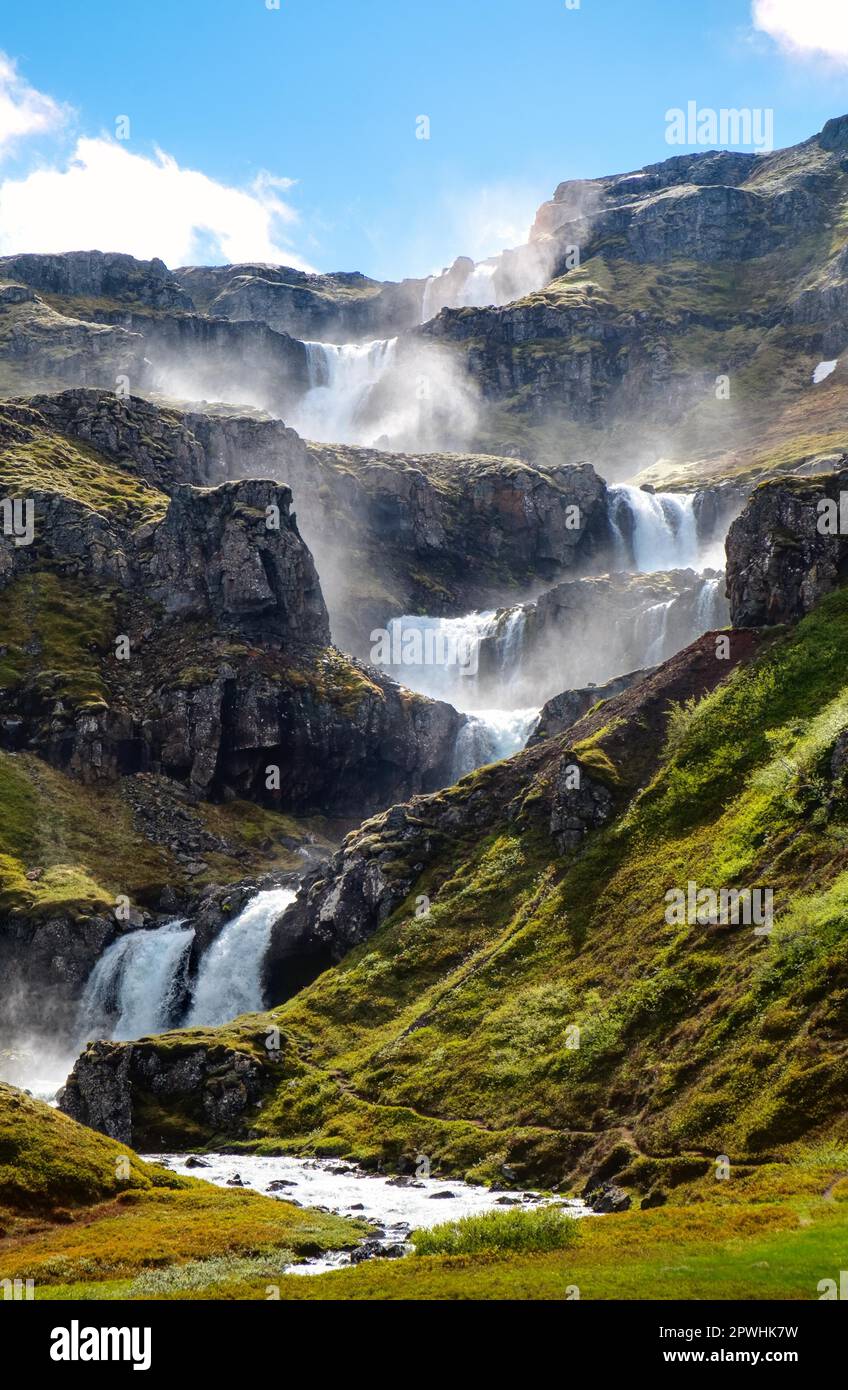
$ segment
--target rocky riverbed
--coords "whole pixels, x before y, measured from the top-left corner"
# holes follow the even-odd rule
[[[370,1258],[401,1258],[412,1251],[409,1239],[411,1231],[501,1208],[521,1207],[525,1209],[552,1202],[579,1218],[594,1214],[580,1199],[565,1199],[527,1190],[501,1191],[460,1181],[421,1176],[393,1176],[371,1173],[340,1160],[282,1156],[169,1154],[149,1156],[149,1161],[165,1165],[173,1171],[199,1177],[218,1186],[244,1187],[299,1205],[374,1223],[374,1231],[354,1252],[337,1252],[290,1267],[289,1273],[316,1274]]]

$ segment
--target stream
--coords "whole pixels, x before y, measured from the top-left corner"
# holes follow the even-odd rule
[[[219,1186],[243,1187],[293,1203],[375,1223],[377,1229],[365,1238],[370,1248],[372,1241],[394,1258],[412,1252],[407,1238],[412,1230],[494,1210],[550,1204],[559,1206],[579,1219],[594,1214],[581,1200],[547,1196],[528,1190],[499,1191],[453,1179],[398,1177],[370,1173],[342,1160],[302,1158],[288,1156],[157,1154],[143,1156],[147,1162],[160,1164],[177,1173],[198,1177]],[[360,1262],[363,1252],[339,1251],[288,1268],[287,1273],[312,1275]]]

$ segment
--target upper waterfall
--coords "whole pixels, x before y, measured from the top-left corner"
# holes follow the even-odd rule
[[[610,487],[610,518],[620,567],[646,573],[672,569],[701,568],[701,563],[695,509],[695,494],[675,493],[652,493],[627,484]]]
[[[392,366],[396,354],[397,337],[362,343],[336,344],[317,342],[305,342],[310,389],[290,415],[289,423],[304,437],[322,442],[361,445],[369,445],[380,431],[373,421],[369,425],[366,418],[367,403],[373,389]]]

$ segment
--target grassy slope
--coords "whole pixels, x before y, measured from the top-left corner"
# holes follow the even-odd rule
[[[580,1152],[615,1140],[629,1157],[629,1177],[643,1187],[680,1178],[680,1156],[790,1154],[796,1141],[823,1136],[846,1141],[848,953],[848,801],[828,775],[829,752],[848,717],[848,695],[841,657],[848,639],[848,593],[839,593],[696,708],[675,718],[665,765],[634,805],[571,866],[554,853],[544,833],[508,826],[481,842],[453,842],[413,890],[433,896],[431,915],[416,918],[410,901],[367,943],[275,1014],[288,1040],[285,1079],[255,1126],[266,1143],[374,1160],[422,1150],[446,1165],[480,1175],[495,1174],[504,1160],[526,1163],[529,1174],[578,1168]],[[772,886],[778,925],[772,937],[756,936],[751,928],[677,927],[666,925],[664,893],[692,878],[702,885]],[[569,1049],[565,1029],[574,1023],[582,1030],[579,1050]]]
[[[0,1082],[0,1279],[34,1279],[37,1297],[62,1297],[66,1283],[86,1278],[108,1294],[116,1280],[167,1278],[171,1270],[191,1262],[212,1268],[219,1279],[238,1270],[242,1277],[279,1277],[282,1266],[296,1258],[353,1245],[363,1230],[354,1223],[243,1191],[224,1191],[144,1162],[122,1145],[88,1130],[14,1088]]]

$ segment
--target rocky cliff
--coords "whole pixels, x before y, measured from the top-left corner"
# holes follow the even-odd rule
[[[843,583],[848,571],[848,471],[811,478],[792,478],[765,483],[756,489],[743,513],[732,526],[727,541],[728,591],[734,623],[758,626],[794,622],[812,610],[820,599]]]
[[[169,479],[170,497],[151,484],[163,482],[167,459],[175,473],[196,471],[200,457],[196,442],[175,417],[154,417],[118,402],[70,396],[48,407],[47,417],[28,405],[10,408],[3,416],[0,480],[11,496],[24,494],[33,504],[31,545],[0,536],[0,582],[5,587],[6,629],[10,635],[2,704],[7,743],[33,750],[87,782],[108,782],[126,774],[163,772],[186,782],[196,796],[243,795],[281,809],[349,815],[445,780],[461,718],[449,707],[417,697],[330,649],[328,616],[312,558],[298,531],[286,485],[247,479],[207,490]],[[111,453],[80,452],[68,435],[52,433],[48,417]],[[52,594],[61,595],[59,612],[49,611]],[[27,646],[19,642],[24,628],[34,634]]]

